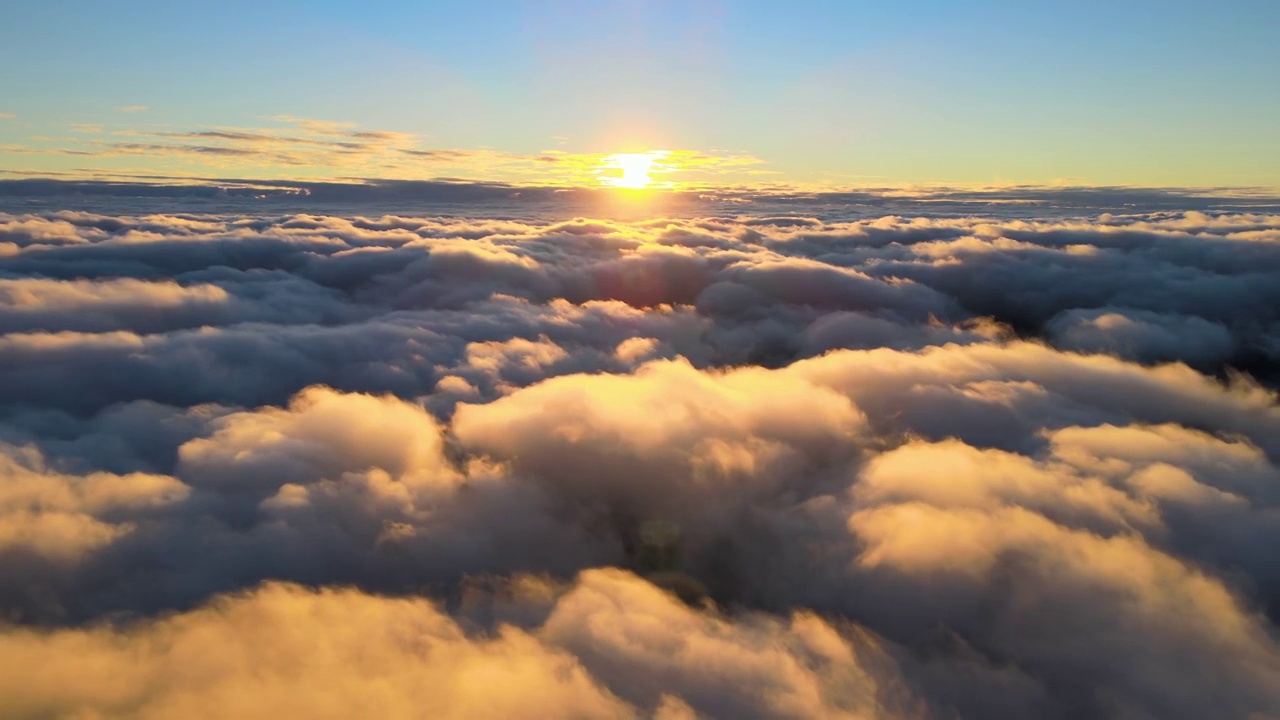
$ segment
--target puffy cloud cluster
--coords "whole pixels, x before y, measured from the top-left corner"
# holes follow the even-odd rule
[[[0,216],[0,715],[11,716],[750,717],[1178,717],[1280,717],[1280,404],[1280,216],[1165,212],[1088,218],[707,216],[636,221],[212,214],[109,216],[69,211]]]

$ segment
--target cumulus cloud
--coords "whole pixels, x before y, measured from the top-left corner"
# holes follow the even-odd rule
[[[0,554],[11,555],[28,554],[57,563],[75,562],[85,555],[131,531],[134,527],[126,518],[133,513],[172,504],[185,498],[188,488],[172,477],[139,473],[125,475],[97,472],[81,476],[68,475],[49,471],[39,453],[29,449],[4,447],[0,459],[0,466],[5,480],[0,492]]]
[[[575,658],[516,628],[506,629],[494,638],[469,638],[456,623],[424,600],[394,600],[371,597],[350,589],[310,592],[294,586],[270,585],[240,596],[225,598],[206,608],[122,630],[107,627],[46,632],[13,629],[0,635],[5,651],[5,714],[15,717],[37,717],[99,711],[143,718],[182,717],[274,717],[284,713],[312,717],[343,717],[370,713],[387,718],[513,716],[528,713],[560,717],[634,717],[630,708],[595,683]]]
[[[1280,540],[1280,215],[1169,210],[1169,196],[1147,196],[1150,213],[1067,215],[1063,208],[1098,196],[1064,194],[1042,215],[850,212],[778,197],[751,215],[709,212],[632,221],[495,212],[476,217],[239,212],[234,204],[194,213],[0,212],[0,714],[16,717],[82,716],[691,717],[1157,717],[1166,718],[1280,716],[1280,566],[1271,550]],[[308,129],[336,141],[399,142],[327,125]]]
[[[16,718],[99,710],[139,717],[274,717],[281,713],[320,718],[372,713],[388,718],[439,717],[687,718],[708,715],[742,717],[867,717],[909,705],[892,661],[871,637],[802,612],[783,619],[754,614],[730,620],[694,610],[633,575],[615,570],[592,570],[562,588],[535,578],[516,579],[507,592],[509,605],[547,606],[544,620],[523,627],[508,620],[489,630],[467,627],[427,600],[375,597],[353,589],[307,590],[294,585],[270,584],[219,600],[199,609],[126,627],[107,626],[42,631],[14,628],[0,631],[6,712]]]
[[[1047,323],[1046,332],[1054,344],[1065,349],[1111,354],[1142,362],[1164,362],[1180,360],[1202,367],[1212,367],[1229,359],[1234,351],[1232,334],[1223,324],[1195,316],[1157,313],[1150,311],[1102,308],[1090,310],[1068,310],[1054,317]]]

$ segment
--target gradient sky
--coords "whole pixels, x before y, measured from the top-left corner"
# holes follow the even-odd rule
[[[458,177],[529,182],[591,182],[604,154],[673,149],[671,179],[687,182],[858,185],[1043,183],[1280,187],[1280,4],[1274,0],[1013,2],[637,2],[176,2],[6,0],[0,39],[0,168],[11,173],[87,176],[138,173],[259,178]]]

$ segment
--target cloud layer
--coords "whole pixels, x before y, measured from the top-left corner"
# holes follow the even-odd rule
[[[1280,467],[1280,215],[1191,211],[1069,217],[881,216],[839,220],[812,207],[813,214],[706,215],[640,220],[211,213],[101,214],[73,210],[0,214],[0,655],[0,709],[5,716],[632,717],[636,718],[1280,717]]]

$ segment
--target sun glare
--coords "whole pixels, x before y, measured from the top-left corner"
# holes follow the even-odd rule
[[[604,182],[614,187],[628,189],[646,189],[654,182],[650,174],[656,170],[655,166],[657,162],[665,153],[656,151],[643,153],[618,153],[605,157],[601,170]]]

